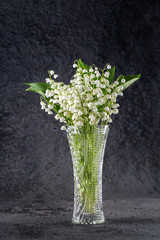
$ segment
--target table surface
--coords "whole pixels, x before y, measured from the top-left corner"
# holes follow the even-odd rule
[[[28,204],[29,205],[23,204],[23,206],[18,202],[3,202],[0,206],[0,240],[20,240],[18,239],[27,240],[33,239],[46,240],[78,240],[82,239],[87,240],[133,240],[160,240],[160,199],[154,198],[150,199],[141,199],[109,200],[103,200],[104,212],[106,220],[104,224],[96,225],[76,225],[71,222],[73,207],[73,202],[69,201],[55,201],[49,204],[40,204],[36,205]]]

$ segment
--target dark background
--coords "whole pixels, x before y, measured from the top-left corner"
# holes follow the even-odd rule
[[[25,0],[1,0],[1,15],[0,29],[1,37],[1,75],[0,79],[1,87],[1,99],[0,103],[1,115],[1,138],[0,183],[0,197],[2,201],[23,200],[27,204],[39,203],[46,204],[55,200],[73,200],[73,177],[71,156],[67,140],[66,133],[60,130],[60,123],[40,109],[39,96],[34,93],[25,92],[24,82],[33,82],[44,81],[47,76],[48,69],[54,69],[59,76],[59,80],[69,83],[71,77],[74,73],[72,66],[74,60],[80,58],[89,65],[95,63],[100,69],[108,62],[116,66],[116,78],[121,74],[127,75],[142,73],[142,78],[124,92],[124,97],[119,98],[120,108],[119,114],[114,117],[108,137],[104,159],[103,178],[103,199],[160,197],[160,100],[159,96],[160,92],[160,4],[158,0],[139,0],[125,1],[121,0],[103,1],[66,1],[58,0],[54,1],[44,0],[37,1]]]

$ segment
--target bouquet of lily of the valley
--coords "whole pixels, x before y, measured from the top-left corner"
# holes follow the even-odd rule
[[[49,114],[53,114],[53,110],[56,112],[55,119],[58,120],[64,124],[60,129],[65,130],[66,125],[70,126],[74,126],[78,128],[87,125],[92,126],[100,124],[105,126],[108,123],[112,122],[111,116],[118,113],[118,109],[119,105],[117,102],[117,96],[123,96],[123,91],[140,78],[141,74],[135,75],[128,75],[126,76],[120,75],[115,82],[114,79],[115,67],[111,67],[109,63],[102,69],[100,69],[93,64],[92,66],[88,66],[79,59],[74,61],[73,68],[76,68],[76,72],[70,81],[71,82],[67,85],[62,82],[56,82],[55,80],[59,76],[52,70],[48,70],[49,78],[46,78],[46,82],[30,83],[24,83],[30,86],[26,91],[30,91],[35,92],[41,95],[41,101],[40,99],[41,109],[45,110]]]
[[[56,113],[55,118],[63,123],[62,130],[67,130],[67,134],[71,151],[74,171],[74,179],[75,183],[74,192],[74,209],[72,221],[75,223],[94,224],[104,222],[104,217],[102,209],[102,167],[104,151],[108,132],[109,130],[108,123],[112,122],[111,116],[118,113],[119,104],[117,102],[117,96],[123,96],[123,91],[140,78],[140,74],[136,75],[130,75],[126,76],[120,75],[115,82],[114,79],[115,67],[111,68],[109,63],[102,69],[98,69],[95,65],[89,66],[83,63],[81,59],[74,62],[73,67],[76,68],[76,72],[70,81],[71,82],[67,85],[62,82],[56,82],[55,80],[59,76],[52,70],[48,71],[50,78],[46,78],[46,82],[34,83],[25,83],[30,86],[27,91],[35,92],[41,95],[40,105],[49,114],[53,114],[54,110]]]

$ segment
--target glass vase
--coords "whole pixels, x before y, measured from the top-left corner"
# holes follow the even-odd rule
[[[105,220],[103,211],[102,194],[102,173],[104,152],[109,128],[108,126],[85,126],[78,130],[73,126],[67,126],[67,135],[71,152],[73,165],[74,181],[74,209],[73,213],[72,222],[78,224],[96,224],[103,223]]]

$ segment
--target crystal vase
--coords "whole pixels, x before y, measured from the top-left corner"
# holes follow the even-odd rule
[[[67,126],[67,135],[70,147],[72,157],[74,178],[74,209],[73,213],[72,222],[78,224],[96,224],[103,223],[105,220],[103,211],[102,194],[102,173],[104,152],[109,128],[108,126],[86,126],[80,129],[81,130],[76,130],[74,126]]]

